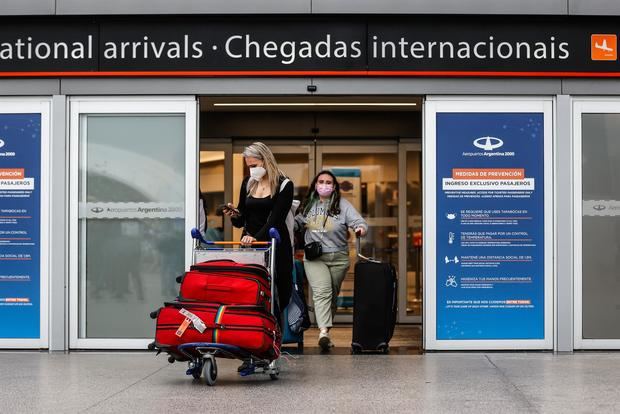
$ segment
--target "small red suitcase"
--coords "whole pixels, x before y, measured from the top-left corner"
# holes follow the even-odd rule
[[[169,302],[157,314],[157,323],[155,339],[155,347],[171,353],[181,360],[177,347],[182,344],[187,343],[201,342],[234,345],[258,357],[272,360],[278,357],[281,343],[281,335],[275,317],[263,307],[257,306],[230,306],[215,304],[188,302]],[[195,317],[199,318],[205,328],[202,333],[198,330],[195,322],[187,322]]]
[[[181,285],[179,300],[184,301],[202,301],[227,305],[258,305],[270,309],[271,294],[269,282],[269,275],[267,269],[259,265],[240,264],[229,260],[218,260],[200,263],[192,266],[180,280]]]

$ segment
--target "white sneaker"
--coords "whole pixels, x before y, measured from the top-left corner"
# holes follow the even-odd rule
[[[328,331],[324,330],[326,331],[321,330],[319,336],[318,344],[322,351],[329,351],[330,348],[334,346],[330,339]]]

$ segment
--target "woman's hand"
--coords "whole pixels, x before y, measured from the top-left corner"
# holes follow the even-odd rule
[[[235,217],[239,215],[240,214],[238,210],[236,209],[232,203],[227,203],[224,207],[223,205],[222,213],[230,217]]]
[[[246,235],[242,237],[241,242],[244,245],[252,245],[250,244],[256,241],[256,239],[255,238],[249,235]]]
[[[364,237],[366,234],[366,230],[364,227],[360,226],[356,228],[355,231],[357,237]]]

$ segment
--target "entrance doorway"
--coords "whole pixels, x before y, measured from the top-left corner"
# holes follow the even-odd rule
[[[207,203],[209,227],[216,226],[222,238],[235,240],[240,238],[240,230],[232,228],[229,221],[217,215],[216,207],[229,201],[237,204],[241,182],[246,174],[242,154],[244,147],[255,141],[265,142],[271,148],[279,165],[295,184],[295,199],[303,199],[315,174],[322,169],[330,169],[337,175],[343,188],[343,194],[365,218],[369,225],[369,232],[361,244],[362,254],[395,264],[399,275],[398,308],[398,323],[421,323],[423,287],[422,266],[422,206],[421,97],[401,98],[394,102],[388,98],[357,99],[304,100],[285,98],[260,99],[248,98],[226,99],[201,97],[200,188]],[[353,266],[342,285],[335,322],[351,323],[353,308]],[[355,239],[351,236],[349,247],[351,262],[355,262]],[[309,107],[290,104],[308,103]],[[235,105],[221,107],[221,103]],[[252,106],[259,103],[269,106]],[[322,103],[326,106],[309,105]]]

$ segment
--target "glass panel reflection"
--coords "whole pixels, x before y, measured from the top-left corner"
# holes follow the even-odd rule
[[[221,211],[218,207],[227,202],[224,198],[225,172],[224,168],[225,162],[225,151],[200,151],[200,189],[203,200],[206,213],[207,228],[205,232],[205,239],[211,241],[220,241],[224,239],[224,219]]]
[[[421,316],[422,312],[422,271],[423,267],[422,262],[422,172],[422,159],[420,151],[407,152],[406,162],[407,208],[407,254],[406,258],[407,292],[407,315]]]

